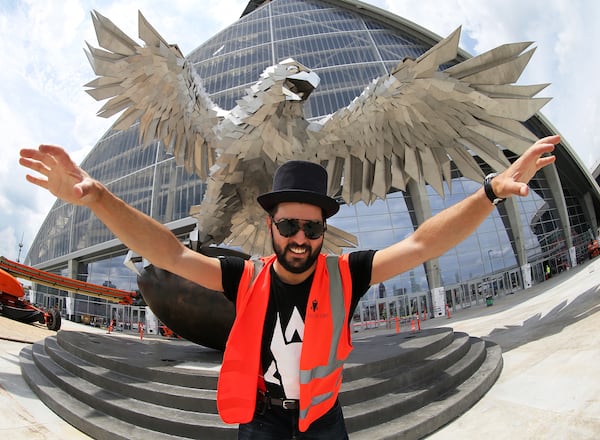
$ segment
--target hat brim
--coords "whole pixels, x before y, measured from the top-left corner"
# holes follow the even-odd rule
[[[336,200],[328,196],[309,191],[293,190],[282,190],[262,194],[257,197],[257,200],[261,207],[267,211],[271,211],[277,204],[284,202],[294,202],[310,204],[320,207],[324,212],[325,218],[329,218],[339,211],[339,205]]]

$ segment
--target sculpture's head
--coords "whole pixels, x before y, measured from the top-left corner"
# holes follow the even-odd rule
[[[283,92],[286,96],[286,100],[293,100],[302,101],[306,100],[309,96],[317,87],[320,82],[320,79],[318,75],[300,63],[290,58],[278,63],[286,67],[287,76],[283,84]]]

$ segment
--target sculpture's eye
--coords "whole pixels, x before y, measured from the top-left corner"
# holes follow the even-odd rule
[[[297,66],[292,65],[287,67],[287,71],[290,73],[297,73],[299,70],[298,66]]]

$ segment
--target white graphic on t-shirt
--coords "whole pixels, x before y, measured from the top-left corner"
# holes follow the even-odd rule
[[[271,341],[270,349],[274,359],[265,373],[264,377],[265,381],[279,385],[283,387],[285,395],[288,399],[299,399],[299,382],[300,360],[301,351],[304,329],[304,323],[298,309],[294,307],[291,317],[284,330],[281,321],[281,316],[277,312],[277,318]]]

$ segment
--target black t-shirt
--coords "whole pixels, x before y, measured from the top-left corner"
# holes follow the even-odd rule
[[[313,279],[313,274],[300,284],[292,285],[282,282],[271,266],[271,289],[263,333],[261,353],[261,362],[267,390],[274,397],[293,399],[299,399],[299,359],[304,330],[304,322],[307,302]],[[352,281],[352,299],[348,317],[351,318],[358,303],[370,285],[372,262],[375,251],[359,251],[349,254],[349,264]],[[237,257],[221,257],[222,280],[225,296],[235,304],[239,282],[243,272],[244,260]]]

